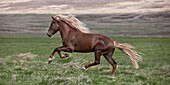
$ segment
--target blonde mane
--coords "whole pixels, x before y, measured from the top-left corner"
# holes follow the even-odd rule
[[[60,17],[61,21],[62,20],[74,29],[76,30],[80,30],[82,32],[86,33],[90,33],[89,27],[88,29],[85,24],[78,20],[75,16],[71,15],[66,16],[62,15],[56,15],[56,17]]]

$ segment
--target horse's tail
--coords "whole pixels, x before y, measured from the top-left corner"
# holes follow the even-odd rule
[[[120,42],[113,41],[115,47],[119,48],[122,52],[126,54],[131,61],[134,67],[137,69],[139,68],[138,61],[141,61],[142,60],[142,56],[138,54],[134,49],[133,51],[134,47],[133,46],[127,43],[118,43]]]

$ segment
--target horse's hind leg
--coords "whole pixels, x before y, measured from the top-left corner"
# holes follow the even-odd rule
[[[82,70],[84,70],[92,66],[100,64],[100,60],[101,54],[99,52],[95,52],[95,61],[93,63],[87,64],[82,67]]]
[[[107,61],[111,64],[113,68],[112,67],[112,72],[111,76],[114,76],[117,65],[117,64],[112,57],[113,53],[115,49],[112,49],[114,50],[108,53],[103,55]]]

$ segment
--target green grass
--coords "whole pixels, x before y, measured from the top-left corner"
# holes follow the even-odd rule
[[[56,47],[61,45],[61,41],[60,37],[49,38],[47,37],[0,37],[0,85],[56,85],[60,84],[63,85],[67,84],[72,85],[86,85],[84,84],[91,85],[148,85],[168,85],[170,82],[170,38],[166,38],[162,37],[158,38],[152,37],[111,37],[115,40],[121,42],[126,42],[131,44],[135,46],[137,50],[141,52],[144,60],[140,64],[140,69],[134,69],[129,59],[122,53],[117,49],[113,57],[117,62],[119,66],[116,70],[115,78],[110,77],[111,71],[111,66],[102,56],[101,60],[101,64],[88,69],[85,71],[78,69],[83,65],[92,62],[94,59],[93,53],[69,53],[71,57],[64,59],[60,59],[56,53],[56,58],[52,64],[48,65],[47,60],[49,55],[53,50]],[[39,56],[32,59],[21,59],[17,57],[18,54],[23,53],[29,53]]]

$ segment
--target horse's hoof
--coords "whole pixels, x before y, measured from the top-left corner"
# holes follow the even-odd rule
[[[80,69],[84,71],[85,70],[86,70],[85,66],[81,67]]]
[[[48,60],[48,64],[50,64],[52,61],[53,60]]]
[[[55,59],[54,55],[52,58],[51,56],[48,60],[48,64],[49,64]]]
[[[69,54],[64,54],[65,57],[69,57]]]

